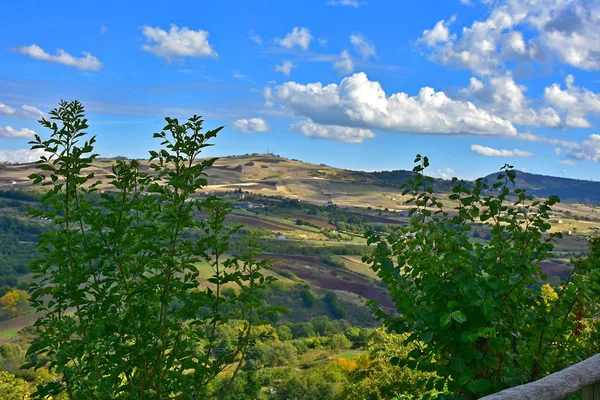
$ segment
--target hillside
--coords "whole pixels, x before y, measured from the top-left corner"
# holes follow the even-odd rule
[[[211,191],[226,191],[240,189],[257,194],[276,195],[322,204],[331,200],[335,205],[397,209],[403,209],[401,198],[397,187],[415,174],[404,170],[371,172],[347,170],[320,164],[313,164],[272,155],[254,154],[253,155],[221,157],[209,171],[209,185],[206,190]],[[587,181],[533,174],[517,171],[517,183],[537,196],[544,197],[555,194],[565,201],[574,203],[593,204],[600,204],[600,182]],[[27,176],[35,171],[34,164],[0,165],[0,190],[31,188]],[[110,173],[110,168],[114,160],[110,159],[98,159],[92,169],[98,178]],[[441,179],[436,179],[433,187],[443,194],[449,186],[449,182]],[[491,181],[495,180],[496,172],[487,176]],[[147,162],[142,164],[147,168]]]

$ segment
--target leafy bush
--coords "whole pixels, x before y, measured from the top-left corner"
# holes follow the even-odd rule
[[[581,333],[580,320],[594,317],[598,311],[597,302],[600,297],[600,270],[592,266],[598,257],[575,262],[573,270],[555,298],[544,297],[539,285],[547,278],[540,268],[540,263],[552,256],[553,242],[561,235],[549,232],[551,207],[560,200],[553,196],[546,200],[534,199],[523,190],[515,187],[515,171],[507,164],[498,176],[498,182],[491,185],[484,179],[478,179],[470,189],[453,178],[450,198],[456,205],[450,213],[432,193],[432,179],[424,174],[429,159],[417,155],[414,179],[408,181],[402,194],[410,196],[408,202],[414,205],[409,226],[395,229],[394,233],[384,236],[374,233],[367,235],[369,243],[377,245],[371,256],[364,258],[386,285],[396,307],[393,313],[372,304],[376,314],[390,330],[405,334],[404,344],[419,343],[403,359],[395,358],[394,362],[427,372],[434,371],[437,375],[428,380],[426,388],[447,389],[456,395],[472,398],[536,379],[572,364],[586,354],[577,338]],[[491,238],[488,243],[472,242],[469,237],[471,225],[480,222],[489,230]],[[600,242],[592,242],[594,253],[599,246]]]
[[[248,358],[258,360],[264,367],[274,367],[296,365],[297,363],[297,352],[296,348],[292,343],[288,342],[269,341],[269,342],[260,343],[250,350],[249,353]]]
[[[377,329],[372,332],[372,337],[365,349],[366,353],[354,359],[348,375],[348,383],[345,387],[341,398],[351,400],[391,399],[395,398],[402,399],[421,399],[428,392],[419,388],[419,381],[431,377],[432,373],[426,373],[403,366],[395,366],[390,363],[391,358],[404,359],[409,355],[411,350],[417,347],[416,343],[405,344],[407,335],[388,334],[382,329]]]
[[[16,377],[12,374],[8,372],[4,371],[0,371],[0,397],[4,400],[21,400],[26,399],[30,397],[31,391],[29,384],[25,380]]]
[[[352,342],[342,333],[337,333],[339,334],[334,334],[330,339],[329,346],[330,348],[335,350],[342,349],[348,349],[352,346]]]
[[[309,288],[304,288],[300,291],[299,296],[302,301],[302,304],[306,307],[313,307],[316,301],[316,298],[311,289],[308,287]]]

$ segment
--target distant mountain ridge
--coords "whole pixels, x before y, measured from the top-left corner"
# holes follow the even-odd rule
[[[516,171],[516,183],[519,187],[524,188],[531,194],[541,197],[547,197],[551,195],[557,195],[562,201],[568,201],[586,203],[600,203],[600,182],[535,174],[520,171]],[[498,173],[494,173],[487,176],[490,181],[495,181],[496,177]]]

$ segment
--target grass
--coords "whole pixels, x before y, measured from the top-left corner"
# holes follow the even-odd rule
[[[366,264],[362,262],[362,256],[336,256],[342,261],[343,261],[346,266],[346,268],[352,271],[372,278],[376,278],[376,273]]]
[[[351,360],[365,353],[364,351],[360,351],[356,350],[354,351],[350,350],[341,353],[335,354],[335,357],[338,358],[342,358]]]
[[[20,330],[20,328],[13,328],[11,329],[7,329],[0,332],[0,339],[5,339],[3,340],[11,339],[17,335],[17,334]]]

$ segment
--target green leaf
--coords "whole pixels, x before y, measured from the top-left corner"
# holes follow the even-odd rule
[[[461,324],[467,321],[467,319],[463,312],[459,310],[457,310],[452,312],[452,319],[454,319],[457,323]]]

